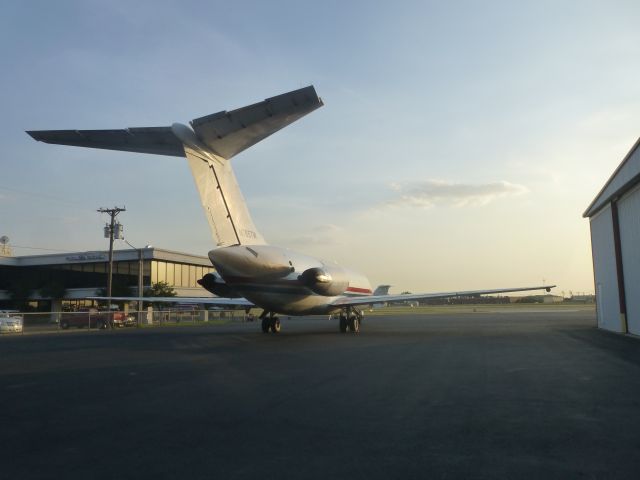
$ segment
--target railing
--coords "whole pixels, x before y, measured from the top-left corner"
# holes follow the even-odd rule
[[[216,325],[234,322],[242,322],[251,321],[254,317],[241,310],[196,310],[174,309],[152,309],[143,311],[129,310],[125,312],[88,312],[22,312],[0,313],[0,337],[34,333],[52,333],[71,332],[80,330],[93,331],[115,328],[149,328],[167,326]]]

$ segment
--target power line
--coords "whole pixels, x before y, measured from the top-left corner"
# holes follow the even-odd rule
[[[16,248],[34,250],[48,251],[57,252],[67,252],[71,251],[67,249],[65,250],[61,249],[57,249],[38,247],[27,246],[17,245],[13,245],[12,243],[11,248]]]

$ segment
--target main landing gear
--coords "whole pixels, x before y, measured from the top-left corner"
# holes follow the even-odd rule
[[[272,333],[276,334],[281,332],[281,324],[279,318],[276,317],[273,312],[267,312],[266,310],[260,315],[262,332],[265,333]]]
[[[349,331],[353,333],[359,333],[361,324],[364,317],[362,311],[352,307],[348,307],[340,312],[339,323],[340,332],[345,333]]]

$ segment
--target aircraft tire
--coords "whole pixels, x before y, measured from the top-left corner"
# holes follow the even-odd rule
[[[265,333],[269,333],[270,329],[270,319],[267,318],[263,318],[261,324],[262,332]]]
[[[340,317],[339,323],[340,322],[339,326],[341,334],[342,333],[346,333],[348,328],[348,323],[346,317],[345,318],[342,314]]]
[[[349,319],[349,328],[352,333],[359,333],[360,329],[360,323],[359,319],[355,316],[354,316]]]
[[[281,329],[281,324],[279,319],[277,318],[273,318],[271,321],[271,332],[275,334],[280,333]]]

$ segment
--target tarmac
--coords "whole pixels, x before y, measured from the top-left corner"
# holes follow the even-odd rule
[[[258,323],[231,323],[226,325],[11,336],[0,337],[0,479],[172,478],[207,479],[365,478],[492,479],[637,479],[640,471],[640,339],[598,331],[593,310],[540,309],[528,312],[526,308],[511,311],[367,317],[360,335],[338,333],[337,321],[321,317],[282,320],[283,333],[262,335]]]

